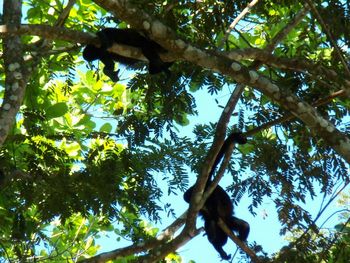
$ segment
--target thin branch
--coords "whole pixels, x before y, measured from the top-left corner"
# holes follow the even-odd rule
[[[343,209],[341,209],[334,212],[326,218],[322,224],[321,223],[320,228],[324,228],[323,227],[327,222],[329,220],[335,215],[339,213],[341,213],[345,212],[350,213],[350,210],[345,208]]]
[[[253,250],[251,250],[248,246],[232,233],[232,232],[223,221],[220,217],[218,224],[222,229],[230,238],[232,240],[250,257],[253,263],[259,263],[261,262]]]
[[[196,182],[195,187],[193,191],[189,209],[187,216],[186,227],[188,227],[190,230],[194,228],[195,219],[198,212],[204,204],[206,200],[205,198],[201,198],[202,193],[203,195],[204,188],[208,179],[209,173],[214,163],[216,157],[224,141],[228,122],[236,105],[241,94],[244,86],[239,85],[232,94],[227,104],[222,113],[217,125],[216,131],[211,149],[209,151],[204,163],[201,173]],[[212,187],[210,187],[210,191],[206,191],[206,197],[208,197],[216,186],[212,184]]]
[[[230,25],[226,31],[224,36],[219,44],[218,48],[222,48],[225,42],[227,41],[232,30],[234,30],[234,29],[238,23],[251,9],[258,1],[259,0],[252,0],[247,6],[235,19]]]
[[[331,248],[339,238],[343,231],[347,226],[350,222],[350,216],[347,221],[343,224],[343,226],[339,231],[337,235],[335,235],[334,239],[327,245],[329,246],[324,249],[323,250],[320,256],[320,260],[325,260],[326,254],[330,252],[329,251]],[[338,262],[336,259],[334,262]]]
[[[325,23],[314,4],[313,1],[309,0],[306,0],[307,4],[311,9],[313,13],[316,17],[321,26],[325,32],[328,38],[335,50],[337,55],[341,62],[346,72],[348,77],[350,76],[350,72],[346,61],[345,61],[341,51],[337,44],[328,28],[327,24]]]
[[[36,49],[40,51],[36,56],[31,57],[31,59],[35,61],[36,64],[38,64],[43,56],[49,51],[51,51],[53,44],[53,42],[48,39],[44,38],[41,38],[30,45],[31,47],[35,47]],[[63,27],[64,24],[69,15],[71,10],[76,2],[76,0],[69,0],[68,4],[66,6],[59,15],[57,19],[54,24],[54,27]]]
[[[84,259],[77,262],[82,263],[103,263],[112,260],[125,257],[131,255],[140,253],[148,250],[161,245],[163,243],[162,242],[155,240],[141,244],[137,244],[118,249],[117,249],[99,254],[90,258]]]
[[[69,2],[68,3],[59,16],[56,22],[55,21],[55,26],[59,27],[63,26],[65,22],[68,17],[71,10],[76,2],[76,0],[69,0]]]
[[[103,263],[107,261],[125,257],[129,255],[141,253],[160,246],[164,244],[164,241],[171,239],[176,231],[181,228],[184,223],[186,219],[186,211],[177,219],[170,225],[165,229],[162,232],[156,239],[148,241],[142,244],[137,244],[122,248],[117,249],[99,254],[87,259],[80,260],[79,263]],[[203,230],[199,229],[193,232],[194,235],[197,235]],[[190,237],[187,238],[190,240]]]
[[[315,226],[316,224],[316,223],[326,209],[336,198],[349,184],[349,182],[346,182],[341,189],[331,197],[327,203],[318,213],[313,221],[309,225],[308,229],[297,239],[292,243],[294,245],[300,242],[307,233],[311,230],[311,226]],[[289,247],[293,247],[295,246],[291,246]]]
[[[265,51],[270,52],[272,52],[281,41],[298,25],[306,15],[308,13],[309,9],[308,7],[305,7],[298,12],[284,28],[277,33],[271,42],[272,43],[269,43],[265,49]]]
[[[305,9],[300,10],[296,16],[281,30],[274,36],[272,40],[266,47],[264,51],[265,55],[266,54],[272,55],[271,54],[278,44],[296,27],[302,20],[306,15],[308,11],[308,8],[303,8]],[[262,64],[261,61],[257,60],[252,63],[251,68],[260,68],[261,64]]]
[[[243,134],[247,137],[251,136],[259,132],[267,129],[275,125],[283,123],[297,118],[293,115],[294,114],[288,113],[284,116],[276,119],[272,121],[266,123],[258,127],[252,129]],[[335,92],[327,97],[322,99],[317,100],[316,102],[312,104],[313,107],[317,107],[326,104],[339,97],[345,96],[347,95],[345,91],[346,90],[340,90],[336,92]]]

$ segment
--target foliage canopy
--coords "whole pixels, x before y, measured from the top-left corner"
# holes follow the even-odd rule
[[[337,228],[324,233],[320,218],[349,183],[350,140],[348,135],[350,80],[349,60],[350,28],[350,2],[337,0],[315,1],[229,1],[207,0],[200,1],[78,0],[5,0],[0,21],[1,52],[0,79],[0,256],[12,262],[57,261],[105,262],[112,259],[118,262],[179,262],[181,258],[175,251],[195,233],[195,219],[201,203],[194,200],[186,218],[179,217],[180,211],[175,211],[173,203],[162,202],[162,197],[181,195],[197,175],[197,192],[200,198],[213,161],[228,131],[242,130],[249,139],[249,143],[236,149],[229,163],[224,161],[222,165],[230,184],[227,188],[236,206],[244,198],[249,201],[248,210],[255,217],[266,200],[274,202],[282,235],[292,233],[290,244],[274,254],[264,252],[264,245],[251,240],[246,244],[238,244],[247,254],[241,254],[242,260],[257,262],[345,262],[349,257],[349,212],[346,208]],[[113,84],[102,72],[100,62],[87,67],[81,56],[81,48],[88,43],[99,44],[93,33],[104,27],[130,27],[139,30],[169,51],[161,57],[166,61],[174,61],[170,74],[148,75],[146,62],[127,68],[120,65],[122,81]],[[103,232],[113,233],[120,239],[130,240],[133,245],[121,248],[117,242],[114,251],[99,255],[97,241]],[[176,220],[161,233],[153,225],[160,222],[165,213]],[[323,204],[317,214],[309,212],[307,204],[310,199],[323,199]],[[222,111],[220,119],[196,118],[212,111]],[[196,106],[199,100],[217,104],[215,109],[203,109]],[[115,45],[119,53],[140,56],[140,52]],[[189,125],[194,128],[192,133],[182,132]],[[174,233],[185,224],[181,233]]]

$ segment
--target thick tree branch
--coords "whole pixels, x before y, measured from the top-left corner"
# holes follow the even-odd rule
[[[24,97],[28,75],[25,70],[23,58],[22,45],[19,37],[14,35],[8,35],[3,41],[3,48],[4,52],[3,54],[5,73],[5,92],[2,104],[0,108],[0,146],[4,143],[13,124],[14,124],[16,116],[21,105]],[[3,5],[5,28],[11,30],[18,28],[21,20],[22,2],[21,0],[14,0],[12,1],[4,1],[4,7]]]
[[[300,72],[308,73],[312,75],[316,78],[327,81],[331,81],[338,84],[340,88],[346,89],[348,95],[350,95],[350,79],[343,78],[345,77],[340,77],[338,73],[319,64],[316,64],[311,61],[304,58],[288,58],[278,57],[264,50],[257,49],[253,48],[248,49],[232,50],[223,54],[229,58],[240,61],[238,60],[256,59],[260,61],[264,64],[270,66],[281,69],[294,70]]]
[[[308,72],[311,74],[327,81],[332,81],[338,84],[350,94],[350,80],[339,77],[335,71],[318,64],[315,64],[311,61],[299,58],[284,58],[273,55],[268,51],[258,49],[251,48],[247,49],[232,50],[229,52],[225,52],[219,53],[229,58],[237,61],[251,59],[262,61],[263,64],[282,69],[293,70],[301,72]],[[73,43],[92,44],[99,46],[99,40],[94,34],[71,30],[59,26],[59,28],[47,25],[21,25],[21,26],[13,29],[9,29],[4,26],[0,26],[0,37],[4,37],[9,34],[24,35],[34,35],[53,40],[56,39],[65,40]],[[119,45],[115,45],[109,50],[121,55],[135,58],[146,61],[146,59],[139,49],[128,46]],[[180,59],[169,52],[160,55],[164,61],[172,61]],[[282,34],[278,34],[278,36],[287,34],[284,29]],[[278,43],[278,40],[273,40],[272,43]],[[49,54],[56,51],[46,51]],[[58,50],[58,52],[64,52],[62,50]],[[342,82],[339,83],[340,79]]]
[[[282,117],[276,119],[272,121],[266,123],[258,127],[252,129],[246,132],[244,135],[248,137],[253,135],[259,132],[267,129],[278,124],[279,124],[292,120],[296,118],[293,114],[289,113],[288,113]],[[311,105],[314,107],[316,107],[327,104],[336,98],[341,97],[346,95],[346,93],[343,89],[339,91],[335,92],[329,96],[328,97],[317,100],[316,102]]]
[[[33,35],[38,36],[52,40],[57,39],[63,40],[74,43],[91,44],[100,45],[98,38],[96,38],[94,34],[90,33],[80,32],[81,31],[72,30],[62,27],[57,27],[49,25],[26,24],[22,24],[14,28],[9,28],[5,25],[0,25],[0,36],[1,38],[5,37],[10,34],[13,35]]]
[[[264,76],[253,70],[249,70],[244,66],[237,62],[233,62],[225,57],[220,55],[215,56],[188,43],[179,38],[167,27],[158,20],[154,20],[147,14],[131,5],[128,0],[108,0],[110,1],[95,0],[100,6],[115,13],[121,18],[131,24],[135,27],[147,31],[149,35],[167,49],[177,54],[186,60],[201,66],[226,75],[231,77],[239,83],[251,86],[262,92],[273,100],[277,101],[279,104],[301,120],[316,134],[327,142],[331,146],[346,160],[350,163],[350,142],[349,138],[334,127],[334,125],[323,117],[311,106],[294,95],[287,89],[280,87]]]
[[[79,43],[83,45],[91,44],[93,45],[100,46],[100,42],[98,38],[95,34],[72,30],[62,27],[58,27],[47,25],[35,25],[33,24],[29,25],[23,24],[15,28],[10,29],[5,26],[4,25],[0,26],[0,38],[5,37],[10,34],[19,35],[33,35],[42,37],[48,40],[53,40],[58,39],[74,43]],[[115,44],[110,48],[108,50],[127,57],[135,58],[141,60],[147,61],[140,49],[129,46]],[[163,61],[174,61],[175,57],[169,53],[161,53],[160,56]]]

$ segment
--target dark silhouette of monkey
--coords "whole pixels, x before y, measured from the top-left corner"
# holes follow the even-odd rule
[[[114,71],[114,62],[118,62],[130,66],[141,61],[136,59],[123,56],[108,51],[106,50],[114,45],[112,44],[120,44],[135,47],[140,49],[149,62],[149,74],[156,74],[162,72],[170,73],[168,69],[172,64],[172,62],[163,62],[158,54],[166,52],[166,50],[157,43],[144,36],[134,29],[105,28],[95,34],[99,37],[101,44],[100,48],[89,44],[83,49],[83,58],[89,62],[99,59],[105,66],[103,71],[112,81],[117,82],[119,78],[118,74],[120,70]]]
[[[250,228],[247,222],[234,216],[233,215],[233,204],[229,196],[223,188],[218,185],[206,201],[199,213],[204,220],[204,228],[209,241],[219,253],[222,259],[229,260],[231,256],[226,253],[223,249],[223,246],[227,243],[228,235],[219,227],[218,222],[220,217],[231,231],[238,232],[238,238],[242,241],[246,241]],[[241,133],[231,133],[227,138],[221,148],[215,160],[212,168],[209,174],[209,177],[205,189],[209,187],[212,181],[213,173],[228,149],[233,143],[245,144],[247,141],[245,137],[243,137]],[[189,203],[193,192],[194,186],[192,186],[184,193],[184,200]]]

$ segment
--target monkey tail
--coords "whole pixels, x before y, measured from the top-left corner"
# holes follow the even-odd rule
[[[243,135],[241,132],[232,132],[226,139],[223,144],[216,158],[212,168],[209,175],[209,180],[207,181],[211,180],[215,170],[227,151],[227,150],[232,144],[237,143],[242,145],[243,144],[247,143],[247,139]]]

